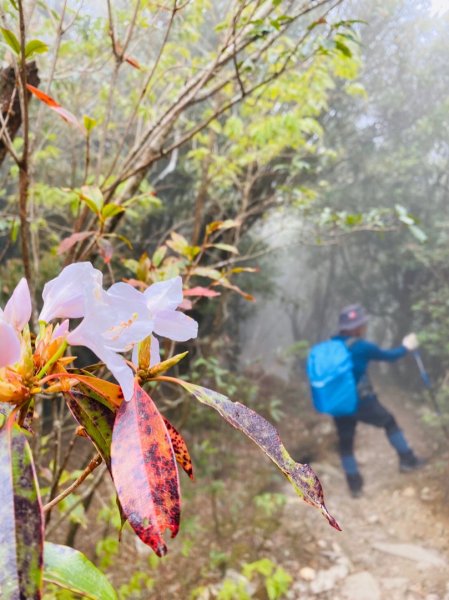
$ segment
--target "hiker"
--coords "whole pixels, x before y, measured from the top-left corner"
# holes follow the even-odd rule
[[[409,352],[417,349],[418,343],[416,335],[412,333],[405,336],[401,346],[386,350],[382,349],[375,344],[364,339],[367,328],[368,316],[364,308],[359,303],[345,307],[341,312],[339,318],[339,333],[331,339],[343,341],[352,359],[352,368],[356,386],[358,399],[358,404],[354,413],[340,416],[333,416],[337,431],[341,461],[352,496],[357,497],[361,495],[363,482],[354,454],[354,440],[357,423],[360,421],[384,429],[389,442],[397,452],[399,459],[399,468],[401,472],[407,472],[421,467],[425,462],[416,456],[406,440],[393,415],[380,403],[368,377],[368,366],[370,361],[382,361],[393,362],[403,357]]]

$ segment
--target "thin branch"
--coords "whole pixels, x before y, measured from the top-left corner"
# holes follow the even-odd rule
[[[137,114],[141,103],[148,92],[155,73],[158,67],[164,50],[168,41],[169,36],[174,20],[176,14],[178,10],[177,5],[177,0],[174,0],[173,7],[170,16],[168,24],[165,31],[163,39],[154,63],[140,93],[139,98],[128,120],[118,148],[107,175],[106,174],[105,181],[113,174],[132,124]]]
[[[98,453],[89,463],[82,473],[73,483],[57,496],[52,500],[43,506],[43,512],[45,513],[49,512],[52,508],[69,495],[76,489],[77,489],[86,478],[102,463],[102,457]]]
[[[23,4],[22,0],[18,0],[19,16],[20,40],[21,54],[19,64],[19,77],[21,84],[20,94],[23,129],[23,149],[22,156],[19,163],[19,215],[21,227],[21,240],[22,260],[25,276],[29,285],[32,299],[34,300],[34,283],[32,279],[29,244],[30,234],[30,229],[28,217],[28,208],[27,204],[28,200],[29,182],[28,164],[29,154],[29,119],[27,97],[27,72],[25,54],[26,41],[25,18]]]

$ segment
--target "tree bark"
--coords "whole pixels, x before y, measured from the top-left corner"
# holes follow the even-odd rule
[[[20,103],[20,96],[18,91],[14,67],[9,66],[0,70],[0,103],[3,119],[7,124],[6,128],[11,140],[14,139],[22,124],[22,117]],[[27,64],[27,82],[34,86],[38,86],[40,82],[36,63],[33,61]],[[3,139],[0,139],[0,163],[1,165],[8,151]],[[27,102],[30,99],[31,93],[27,92]]]

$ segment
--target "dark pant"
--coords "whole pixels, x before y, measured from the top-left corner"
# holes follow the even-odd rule
[[[358,409],[356,413],[348,416],[336,417],[334,419],[336,425],[339,443],[339,451],[343,467],[347,475],[355,475],[358,471],[358,467],[354,455],[354,442],[356,426],[359,421],[384,429],[388,439],[391,444],[400,456],[410,452],[410,448],[407,443],[394,417],[379,401],[375,394],[372,394],[360,400]]]

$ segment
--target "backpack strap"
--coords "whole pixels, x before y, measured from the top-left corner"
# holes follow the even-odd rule
[[[349,338],[343,341],[343,342],[348,349],[349,349],[361,338],[355,337],[349,337]]]

